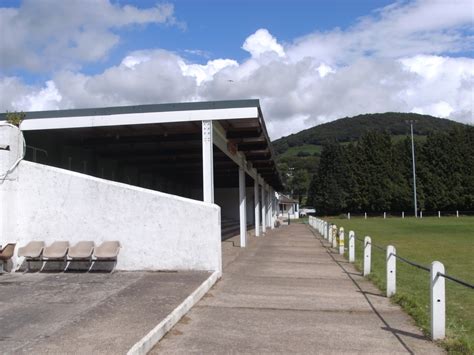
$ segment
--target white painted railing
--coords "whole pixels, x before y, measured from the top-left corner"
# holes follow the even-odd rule
[[[429,268],[406,259],[398,255],[394,246],[390,245],[385,247],[373,244],[371,239],[368,235],[363,239],[357,238],[354,231],[349,231],[348,252],[349,262],[353,263],[355,260],[355,240],[363,241],[363,275],[368,276],[371,272],[372,246],[380,251],[385,252],[386,258],[386,293],[387,297],[391,297],[396,294],[396,260],[398,259],[410,265],[421,269],[430,272],[430,319],[431,339],[436,340],[445,338],[446,318],[445,278],[474,290],[474,285],[468,283],[446,274],[444,266],[440,261],[433,261]],[[337,238],[337,226],[316,217],[309,216],[309,225],[328,241],[331,247],[335,248],[338,246],[339,254],[344,254],[344,230],[341,226],[339,230],[339,238]]]

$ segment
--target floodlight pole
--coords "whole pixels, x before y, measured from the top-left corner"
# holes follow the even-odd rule
[[[410,121],[411,133],[412,156],[412,160],[413,178],[413,186],[414,200],[414,204],[415,218],[418,218],[417,207],[417,202],[416,183],[416,176],[415,157],[414,141],[413,130],[413,121]]]

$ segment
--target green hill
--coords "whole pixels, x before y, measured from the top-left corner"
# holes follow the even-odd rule
[[[293,148],[306,145],[319,146],[329,141],[346,142],[354,141],[368,131],[376,130],[374,131],[386,132],[393,136],[404,136],[410,133],[410,127],[407,120],[415,120],[414,129],[414,135],[425,136],[432,132],[448,130],[457,125],[462,125],[461,123],[431,116],[411,113],[398,113],[391,112],[387,113],[367,114],[351,117],[346,117],[328,123],[322,124],[276,140],[272,143],[277,155],[283,154],[291,148],[297,154],[299,150]],[[300,151],[307,151],[308,146],[305,148]]]
[[[410,124],[406,121],[415,120],[414,128],[415,140],[424,142],[428,134],[443,131],[448,131],[455,127],[464,125],[457,122],[432,116],[409,113],[391,113],[367,114],[343,118],[307,129],[276,140],[272,143],[277,155],[277,162],[286,188],[286,192],[292,194],[295,198],[300,197],[300,202],[305,203],[304,198],[312,176],[317,170],[320,155],[323,145],[328,142],[338,142],[344,145],[356,141],[367,132],[372,131],[385,132],[389,134],[394,142],[406,139],[410,133]]]

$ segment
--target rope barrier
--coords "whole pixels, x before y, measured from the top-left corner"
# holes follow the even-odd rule
[[[469,288],[474,289],[474,285],[462,280],[456,278],[452,276],[438,272],[437,275],[437,276],[441,276],[454,282]]]

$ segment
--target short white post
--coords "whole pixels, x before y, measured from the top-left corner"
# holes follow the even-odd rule
[[[240,223],[240,248],[246,247],[247,236],[246,203],[246,198],[245,175],[245,170],[240,166],[238,171],[239,185],[239,217]]]
[[[386,281],[387,297],[393,296],[396,292],[396,250],[394,246],[388,245],[386,252]]]
[[[420,211],[420,218],[423,218],[423,213],[424,212]]]
[[[441,216],[441,214],[439,210],[438,212],[438,218],[442,217]]]
[[[350,212],[348,212],[347,215],[347,219],[349,219],[350,221],[351,217]]]
[[[370,274],[371,272],[371,238],[367,235],[364,239],[364,258],[363,275],[366,276]]]
[[[364,216],[364,218],[367,219],[367,213],[365,211]]]
[[[339,234],[339,254],[342,255],[344,254],[344,228],[342,227],[340,227]]]
[[[349,262],[353,263],[355,260],[355,234],[353,230],[349,231]]]
[[[430,292],[431,304],[431,336],[433,340],[443,339],[445,336],[445,278],[437,273],[445,273],[444,265],[441,262],[435,261],[431,265],[430,280],[431,288]]]
[[[332,244],[333,234],[333,230],[332,225],[328,225],[328,241],[331,245]]]
[[[384,219],[386,219],[386,212],[384,212]]]
[[[459,212],[457,209],[456,213],[456,217],[459,218]]]
[[[333,228],[333,233],[332,246],[333,248],[337,248],[337,233],[338,231],[337,226],[334,225]]]
[[[405,214],[403,210],[402,215],[402,219],[406,218],[405,217]]]

